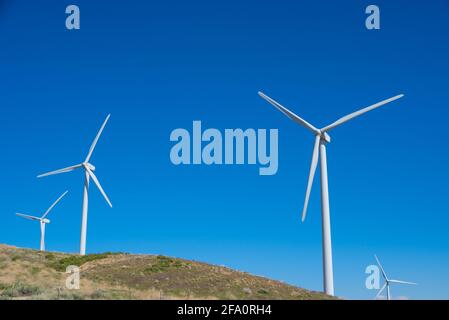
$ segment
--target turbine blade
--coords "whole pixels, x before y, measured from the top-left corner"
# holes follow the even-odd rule
[[[262,92],[258,92],[259,96],[271,104],[288,117],[297,123],[305,127],[311,131],[315,134],[320,134],[320,130],[319,130],[309,123],[292,112],[280,104],[263,93]]]
[[[54,203],[50,206],[44,214],[41,219],[44,219],[50,212],[59,202],[68,192],[69,191],[65,191]]]
[[[382,274],[384,278],[384,279],[389,281],[387,276],[377,256],[378,255],[374,255],[375,258],[379,267],[380,267]]]
[[[385,283],[378,292],[376,296],[375,295],[375,299],[379,298],[380,294],[384,291],[387,285],[387,283]]]
[[[112,208],[112,204],[109,199],[99,182],[97,178],[93,172],[87,167],[86,168],[86,169],[88,173],[94,182],[105,199],[111,208]]]
[[[348,115],[343,117],[331,124],[321,129],[321,131],[326,132],[348,121],[365,113],[380,107],[403,97],[405,95],[401,94],[388,99],[387,99],[375,104],[352,113]]]
[[[101,127],[91,146],[89,150],[89,152],[85,160],[85,162],[89,162],[93,152],[103,131],[111,115],[109,114]]]
[[[37,176],[39,178],[45,177],[47,176],[59,174],[69,172],[81,167],[82,167],[82,164],[77,164],[79,165],[72,166],[57,170],[42,174]]]
[[[389,282],[393,283],[402,284],[417,285],[417,283],[410,282],[398,280],[389,280]]]
[[[302,215],[302,222],[304,222],[306,217],[309,200],[312,187],[315,174],[317,167],[319,156],[319,146],[321,138],[318,134],[315,139],[315,142],[313,150],[312,160],[311,165],[308,182],[305,199]]]
[[[16,213],[16,215],[30,220],[39,221],[42,219],[40,218],[24,214],[18,213]]]

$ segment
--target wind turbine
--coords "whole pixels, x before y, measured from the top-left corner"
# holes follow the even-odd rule
[[[378,292],[375,298],[376,300],[385,289],[386,288],[387,290],[387,300],[391,300],[390,288],[390,284],[392,283],[401,284],[418,285],[416,283],[399,280],[397,280],[389,279],[386,274],[377,256],[375,254],[375,258],[380,269],[381,269],[382,277],[384,278],[385,282],[385,283]]]
[[[27,219],[40,222],[41,235],[40,244],[40,251],[45,251],[45,226],[50,223],[50,220],[46,218],[51,211],[62,199],[68,192],[69,191],[65,191],[47,210],[40,218],[38,217],[28,215],[20,213],[16,213],[16,215],[24,218]]]
[[[403,94],[398,95],[357,111],[346,116],[321,129],[315,127],[292,112],[280,104],[263,93],[259,92],[260,96],[279,110],[292,120],[310,130],[315,136],[315,140],[313,149],[312,160],[304,204],[302,215],[302,221],[304,222],[306,215],[309,199],[314,177],[320,155],[321,157],[320,167],[321,177],[321,199],[322,221],[322,233],[324,290],[327,295],[334,295],[332,255],[330,216],[327,167],[326,144],[330,143],[331,139],[328,132],[346,122],[363,114],[403,97]]]
[[[86,158],[82,163],[72,166],[54,171],[39,175],[38,178],[53,175],[69,172],[78,169],[83,169],[85,178],[83,198],[82,213],[81,235],[80,244],[80,255],[85,255],[86,251],[87,220],[88,214],[88,195],[90,179],[92,179],[105,199],[108,204],[112,209],[112,204],[99,182],[94,172],[96,168],[90,162],[93,152],[104,129],[111,115],[109,114],[101,127],[90,148]]]

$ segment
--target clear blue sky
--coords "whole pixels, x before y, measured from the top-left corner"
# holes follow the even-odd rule
[[[367,1],[135,1],[124,4],[113,1],[73,1],[81,8],[81,31],[65,30],[65,8],[70,2],[0,0],[0,140],[1,158],[0,243],[38,248],[39,226],[14,216],[17,211],[33,213],[44,209],[67,188],[71,194],[52,212],[47,232],[47,249],[74,252],[79,248],[83,175],[79,172],[37,180],[38,173],[81,162],[106,114],[113,113],[92,160],[97,167],[97,174],[115,207],[110,210],[97,190],[91,189],[87,252],[121,251],[170,255],[220,264],[316,290],[322,289],[321,232],[319,191],[315,183],[307,221],[302,225],[300,217],[314,138],[257,96],[258,89],[266,92],[318,127],[359,108],[403,92],[407,97],[334,130],[328,152],[336,295],[370,300],[376,293],[364,289],[365,267],[374,262],[373,254],[377,252],[391,276],[420,283],[417,287],[393,287],[392,295],[416,298],[449,298],[449,260],[448,145],[447,141],[449,89],[449,1],[375,1],[381,10],[381,31],[367,31],[364,24]],[[206,128],[279,128],[279,174],[260,177],[256,166],[172,166],[169,157],[171,131],[179,127],[190,128],[193,120],[201,120]]]

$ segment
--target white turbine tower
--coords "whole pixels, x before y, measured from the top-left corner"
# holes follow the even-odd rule
[[[386,274],[377,256],[375,254],[375,258],[380,269],[385,282],[383,286],[381,287],[376,296],[375,299],[379,298],[380,294],[385,290],[386,287],[387,291],[387,300],[391,300],[390,285],[390,284],[394,283],[398,284],[402,284],[417,285],[416,283],[399,280],[397,280],[389,279]]]
[[[322,220],[323,271],[324,292],[329,295],[334,295],[332,256],[330,216],[329,200],[327,167],[326,146],[331,140],[327,132],[346,122],[367,112],[403,97],[402,94],[383,101],[350,114],[321,129],[318,129],[263,93],[259,92],[260,96],[267,101],[292,120],[310,130],[315,137],[312,159],[305,199],[302,215],[302,221],[304,222],[306,215],[309,199],[314,177],[317,168],[319,157],[321,156],[320,168],[321,174],[321,198]]]
[[[80,242],[80,255],[86,255],[86,242],[87,228],[88,206],[88,194],[89,188],[90,178],[92,179],[107,202],[112,209],[112,204],[109,199],[99,182],[94,172],[96,167],[89,162],[92,156],[93,152],[104,129],[111,115],[109,114],[101,127],[90,148],[87,156],[84,161],[80,164],[69,167],[46,173],[38,176],[38,178],[63,173],[69,172],[78,169],[84,169],[84,174],[85,178],[82,211],[81,237]]]
[[[51,211],[61,200],[68,192],[69,191],[65,191],[47,210],[40,218],[38,217],[28,215],[20,213],[16,213],[16,215],[27,219],[40,222],[41,235],[40,242],[40,249],[41,251],[45,251],[45,226],[50,223],[50,220],[46,218]]]

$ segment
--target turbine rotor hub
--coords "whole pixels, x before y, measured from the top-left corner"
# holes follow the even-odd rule
[[[96,167],[89,163],[83,163],[83,165],[85,168],[89,168],[91,171],[95,171]]]
[[[331,138],[327,132],[324,132],[320,131],[320,134],[321,140],[327,143],[330,143],[331,142]]]

